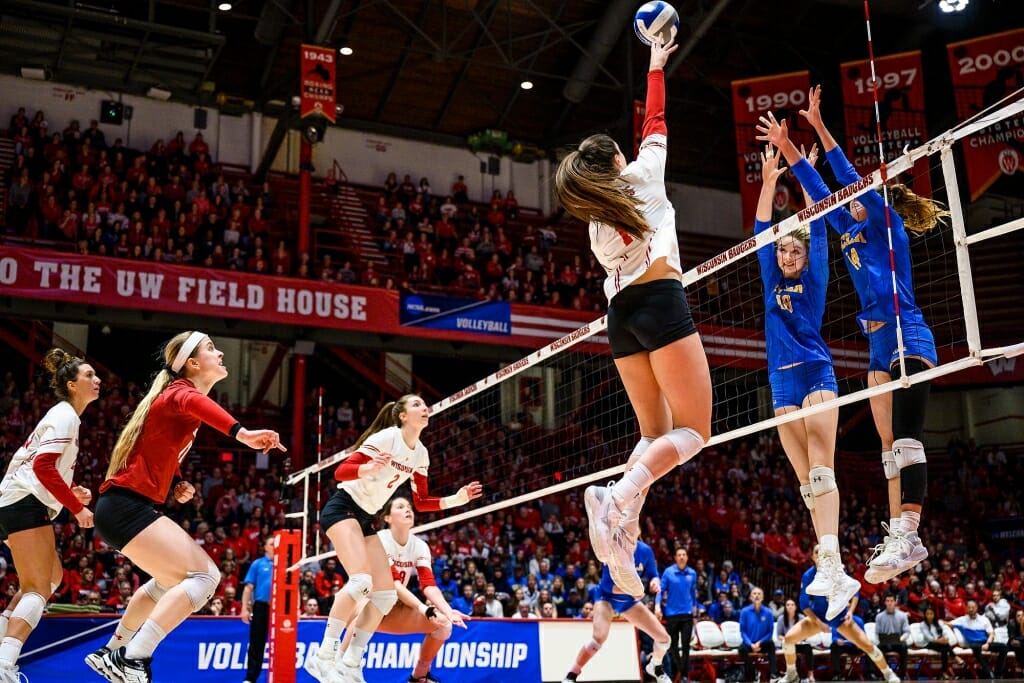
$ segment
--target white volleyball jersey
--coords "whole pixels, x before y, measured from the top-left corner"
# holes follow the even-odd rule
[[[674,210],[667,197],[664,179],[667,151],[667,136],[656,133],[647,136],[643,141],[637,158],[621,172],[620,177],[629,184],[636,198],[644,202],[638,207],[649,224],[649,230],[641,240],[622,230],[595,222],[590,223],[589,230],[592,252],[608,274],[603,288],[609,302],[619,292],[645,273],[654,261],[664,257],[671,268],[682,274]]]
[[[370,514],[376,514],[394,494],[396,489],[415,474],[426,476],[429,466],[429,456],[427,450],[420,441],[416,441],[415,448],[411,449],[405,444],[400,428],[396,427],[389,427],[368,437],[357,451],[369,456],[375,453],[388,453],[392,456],[389,465],[375,475],[341,482],[338,487],[346,490],[357,504]]]
[[[429,549],[426,543],[415,535],[411,535],[404,546],[398,544],[389,529],[384,529],[377,532],[394,572],[400,575],[403,585],[407,586],[413,574],[420,574],[424,571],[432,572],[431,558]]]
[[[56,465],[57,471],[67,484],[71,485],[79,447],[78,440],[80,418],[71,405],[65,401],[61,401],[48,410],[31,435],[15,454],[0,485],[0,507],[10,505],[30,495],[34,496],[49,509],[51,518],[56,517],[63,506],[40,482],[33,469],[36,455],[48,453],[60,453]]]

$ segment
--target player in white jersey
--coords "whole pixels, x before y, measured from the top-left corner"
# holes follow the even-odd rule
[[[93,513],[85,506],[91,501],[91,492],[87,488],[71,485],[78,451],[78,434],[81,414],[90,403],[99,397],[100,380],[92,366],[60,349],[50,349],[43,362],[51,375],[50,385],[59,402],[49,410],[20,449],[16,452],[0,485],[0,538],[5,539],[11,550],[20,581],[20,591],[0,619],[4,633],[0,648],[0,683],[18,683],[19,677],[17,662],[24,642],[39,622],[49,598],[62,580],[63,566],[57,553],[52,521],[64,506],[70,510],[81,528],[93,527]]]
[[[316,657],[306,657],[305,669],[321,683],[364,683],[361,666],[362,653],[381,620],[390,612],[399,599],[388,559],[380,538],[373,529],[373,517],[401,485],[411,479],[413,503],[419,511],[437,511],[463,505],[483,494],[480,482],[471,482],[447,497],[433,497],[428,494],[427,479],[429,456],[419,437],[429,421],[429,407],[420,396],[410,394],[385,405],[353,447],[353,453],[337,467],[334,478],[342,483],[320,513],[320,523],[331,541],[349,580],[335,596],[322,642]],[[355,615],[358,603],[365,598],[369,600],[362,610],[365,620],[359,628],[353,629],[352,644],[335,663],[341,633]]]
[[[377,631],[390,634],[426,634],[420,649],[418,661],[409,678],[409,683],[440,683],[430,672],[431,663],[445,641],[449,638],[453,624],[466,629],[465,620],[469,617],[451,608],[440,589],[436,585],[429,548],[423,540],[410,533],[414,523],[414,513],[410,501],[399,495],[390,501],[383,518],[388,527],[377,532],[390,562],[399,602],[377,627]],[[341,652],[345,652],[354,634],[364,627],[364,616],[361,612],[352,629],[347,630],[341,645]],[[430,604],[425,604],[406,587],[414,573],[417,577],[421,592]]]
[[[674,209],[667,197],[664,180],[667,136],[664,113],[665,97],[664,66],[677,45],[651,45],[643,138],[636,161],[628,163],[615,141],[605,134],[588,137],[560,163],[555,176],[555,194],[568,213],[588,223],[592,250],[608,274],[604,288],[609,301],[607,321],[609,342],[615,363],[638,420],[641,436],[629,459],[624,477],[607,488],[590,486],[585,493],[592,545],[598,558],[607,565],[614,583],[625,593],[639,598],[645,592],[633,560],[639,528],[638,517],[647,488],[656,480],[697,454],[711,434],[711,378],[703,347],[689,311],[683,289]]]

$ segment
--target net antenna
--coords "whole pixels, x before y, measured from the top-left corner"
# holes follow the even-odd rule
[[[956,283],[955,292],[944,304],[963,307],[946,316],[945,326],[963,328],[945,349],[950,360],[936,366],[887,383],[844,392],[834,400],[716,431],[707,444],[712,446],[753,434],[811,415],[964,370],[1001,357],[1024,354],[1024,342],[986,348],[982,345],[971,273],[969,246],[1024,228],[1023,217],[968,237],[958,188],[953,145],[999,121],[1024,113],[1024,88],[995,105],[916,148],[908,150],[879,169],[710,258],[682,274],[683,286],[690,287],[746,259],[752,262],[758,250],[870,190],[881,188],[888,177],[909,171],[918,159],[938,155],[952,218],[951,233],[955,259],[946,278]],[[589,385],[622,389],[607,352],[606,338],[607,320],[602,316],[432,405],[432,419],[445,423],[452,408],[468,402],[474,408],[480,405],[482,394],[498,394],[502,406],[519,399],[508,380],[541,368],[555,367],[567,356],[592,351],[588,361],[601,360],[607,368],[606,374],[591,380]],[[582,458],[574,452],[557,466],[581,472],[545,487],[538,478],[524,481],[525,489],[506,496],[511,483],[500,469],[490,486],[485,482],[485,492],[492,500],[474,508],[420,524],[412,531],[422,533],[612,477],[624,471],[627,450],[635,441],[635,420],[630,412],[617,427],[628,423],[628,433],[621,441],[622,448],[605,458]],[[765,365],[763,337],[732,337],[729,348],[724,348],[728,328],[700,325],[707,353],[735,357],[747,363],[753,373],[762,372]],[[858,334],[858,342],[841,345],[830,344],[838,374],[841,367],[855,368],[861,377],[867,367],[865,347]],[[351,452],[346,448],[290,476],[286,482],[292,485],[339,463]],[[496,453],[470,453],[470,466],[489,467]],[[563,425],[578,419],[579,410],[560,414]],[[447,475],[438,467],[431,471],[432,488],[440,487],[433,482]],[[431,448],[432,460],[439,462],[438,448]],[[308,559],[322,559],[334,555],[330,551]],[[458,486],[471,479],[459,473]],[[567,443],[552,446],[566,450]],[[619,403],[626,406],[624,394]]]

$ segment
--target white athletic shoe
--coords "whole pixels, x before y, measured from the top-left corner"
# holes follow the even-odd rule
[[[826,619],[831,620],[839,616],[848,606],[850,601],[860,589],[860,582],[846,574],[840,563],[836,562],[832,585],[828,594],[828,605],[826,613]]]
[[[771,683],[798,683],[798,672],[794,669],[788,669],[785,673],[775,677]]]
[[[625,593],[638,599],[642,598],[645,592],[643,584],[636,569],[636,565],[634,556],[637,544],[637,539],[629,535],[625,530],[618,528],[612,532],[612,542],[607,562],[609,573],[615,585]]]
[[[591,545],[599,561],[605,564],[609,563],[609,556],[611,552],[612,536],[621,518],[621,514],[614,504],[610,487],[590,486],[585,491],[584,500],[588,518],[588,528]]]
[[[22,673],[20,671],[17,665],[15,665],[8,667],[4,666],[0,666],[0,683],[22,683],[23,679],[25,683],[28,681],[27,677]]]
[[[900,683],[900,679],[898,675],[890,668],[885,675],[885,679],[886,683]]]
[[[365,679],[363,676],[361,663],[352,666],[345,663],[343,658],[338,658],[334,672],[339,676],[333,680],[337,683],[366,683]]]
[[[914,567],[929,556],[927,550],[923,545],[917,533],[905,533],[901,530],[890,530],[890,535],[886,538],[884,543],[876,546],[874,555],[869,561],[868,569],[865,574],[865,580],[873,584],[883,583]]]
[[[337,678],[332,675],[335,664],[333,656],[327,657],[322,657],[317,654],[305,657],[304,668],[306,672],[316,680],[322,683],[331,683]]]
[[[656,668],[654,665],[653,661],[649,661],[645,668],[645,672],[650,676],[655,679],[657,683],[672,683],[672,679],[662,670],[661,674],[656,673]]]
[[[120,679],[114,678],[112,673],[106,666],[103,659],[106,654],[110,653],[110,649],[104,646],[89,654],[84,658],[84,662],[96,673],[112,683],[117,683]]]
[[[833,589],[834,579],[836,574],[836,570],[839,565],[839,557],[838,553],[830,552],[819,550],[818,559],[816,565],[816,573],[812,582],[807,586],[806,591],[808,595],[817,596],[828,596]]]

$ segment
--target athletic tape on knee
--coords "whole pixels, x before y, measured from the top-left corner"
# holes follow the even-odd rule
[[[810,484],[805,484],[800,486],[800,493],[804,503],[809,510],[813,511],[815,507],[814,495]]]
[[[896,463],[900,470],[910,465],[927,463],[925,450],[923,445],[919,440],[904,438],[898,439],[893,443],[893,455]]]
[[[887,480],[894,479],[899,477],[899,467],[897,464],[893,451],[889,450],[890,451],[882,451],[881,456],[884,473]]]
[[[370,600],[383,615],[387,615],[397,603],[398,598],[397,591],[393,589],[392,590],[374,591],[369,596]]]
[[[635,446],[631,454],[631,458],[635,457],[639,458],[655,440],[649,437],[642,437]]]
[[[30,628],[34,630],[37,626],[45,609],[46,603],[46,598],[39,594],[34,592],[27,592],[22,594],[20,601],[11,614],[11,619],[18,618],[29,624]]]
[[[603,643],[593,638],[592,638],[584,645],[584,649],[588,651],[592,655],[599,651],[601,648]]]
[[[704,446],[705,442],[703,438],[699,433],[692,429],[687,427],[674,429],[663,436],[670,441],[676,449],[679,460],[679,464],[684,464],[699,452]]]
[[[372,577],[368,574],[354,574],[350,576],[348,581],[342,589],[346,593],[354,600],[358,601],[370,595],[372,588]]]
[[[788,641],[784,641],[783,644],[782,649],[784,656],[788,656],[792,655],[795,656],[796,652],[796,644]]]
[[[188,572],[185,579],[180,584],[190,600],[195,612],[203,608],[216,591],[221,579],[220,571],[212,562],[208,562],[207,570],[199,572]]]
[[[141,586],[146,593],[154,602],[158,602],[162,596],[166,593],[167,589],[156,582],[156,580],[152,578]]]
[[[838,489],[835,479],[835,471],[831,468],[822,466],[818,466],[811,469],[809,473],[811,490],[815,497],[824,495]]]

